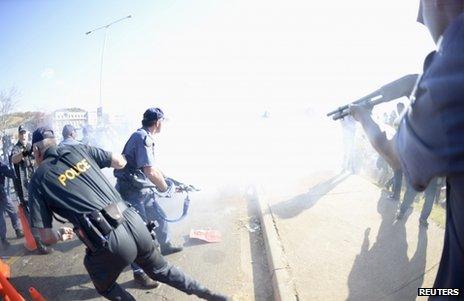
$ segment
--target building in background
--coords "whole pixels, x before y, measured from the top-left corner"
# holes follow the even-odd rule
[[[78,108],[68,108],[64,109],[57,110],[53,112],[51,117],[52,125],[53,130],[57,133],[61,133],[62,128],[67,124],[72,124],[77,130],[87,125],[88,119],[88,111]]]

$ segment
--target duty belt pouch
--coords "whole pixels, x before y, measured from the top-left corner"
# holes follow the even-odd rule
[[[98,249],[107,245],[107,240],[102,234],[95,226],[92,222],[87,214],[83,214],[79,219],[79,231],[75,231],[75,232],[85,245],[93,252]]]
[[[101,233],[104,236],[108,235],[113,229],[113,228],[110,224],[105,218],[102,214],[102,213],[98,211],[94,211],[89,214],[89,218],[91,222]]]
[[[123,211],[127,208],[124,204],[113,203],[103,208],[101,212],[106,219],[107,222],[114,228],[115,228],[119,225],[124,221]]]

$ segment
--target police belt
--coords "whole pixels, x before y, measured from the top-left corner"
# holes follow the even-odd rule
[[[86,246],[91,252],[95,252],[99,249],[107,246],[109,234],[121,224],[125,221],[123,214],[128,207],[124,202],[116,202],[112,203],[100,210],[96,210],[92,212],[84,214],[78,217],[78,222],[79,226],[74,228],[74,231],[78,237]]]

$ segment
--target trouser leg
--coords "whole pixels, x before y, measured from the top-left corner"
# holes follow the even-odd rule
[[[400,169],[396,171],[394,171],[393,181],[393,185],[392,189],[393,193],[393,198],[397,200],[400,198],[401,191],[402,185],[402,181],[403,175]]]
[[[156,200],[152,200],[154,201],[147,208],[147,218],[154,220],[158,223],[158,227],[155,228],[156,237],[158,241],[161,246],[166,245],[170,240],[169,231],[170,231],[169,227],[169,223],[165,221],[166,215],[165,211],[161,207]]]
[[[136,299],[118,284],[116,282],[117,278],[126,266],[136,258],[137,250],[132,234],[126,225],[120,225],[117,229],[112,232],[108,240],[108,247],[100,250],[94,253],[90,253],[87,249],[84,260],[84,264],[95,287],[98,293],[109,300],[120,301],[132,301]]]
[[[419,192],[415,191],[413,187],[407,182],[406,186],[407,185],[403,200],[400,207],[400,213],[405,214],[406,212],[411,206],[418,193]]]
[[[150,278],[164,283],[188,294],[194,294],[202,298],[210,296],[211,292],[195,280],[184,273],[179,269],[168,263],[156,248],[150,234],[146,228],[140,217],[136,216],[130,211],[126,215],[138,249],[138,255],[135,261],[145,272]]]
[[[426,222],[432,210],[434,201],[437,191],[438,187],[437,183],[437,179],[433,179],[429,184],[424,193],[425,199],[423,207],[421,212],[420,219],[420,220]]]
[[[5,215],[5,211],[6,203],[5,199],[0,199],[0,238],[1,240],[5,240],[6,238],[6,228]]]
[[[12,226],[14,230],[18,230],[21,229],[19,220],[18,216],[17,211],[12,201],[8,198],[6,201],[6,205],[5,209],[10,218],[12,225]]]

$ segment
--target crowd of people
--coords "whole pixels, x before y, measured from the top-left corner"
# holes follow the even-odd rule
[[[175,189],[175,184],[167,179],[154,163],[155,149],[154,136],[161,131],[165,113],[160,108],[150,108],[143,114],[142,127],[130,136],[121,154],[112,153],[78,140],[75,128],[71,125],[65,125],[62,131],[62,141],[58,144],[53,130],[48,127],[40,127],[34,130],[30,142],[28,132],[23,125],[18,128],[18,141],[14,146],[9,159],[13,168],[7,163],[0,165],[0,184],[5,183],[5,177],[12,178],[20,205],[26,214],[40,254],[48,254],[53,251],[50,245],[78,237],[86,247],[84,265],[98,293],[110,300],[136,300],[128,292],[116,283],[119,274],[130,264],[134,273],[134,280],[145,289],[155,288],[163,282],[184,292],[209,300],[230,300],[227,296],[213,292],[165,260],[164,255],[182,251],[182,247],[171,242],[166,216],[156,199],[156,195],[170,196]],[[0,221],[1,249],[8,248],[9,244],[6,237],[5,211],[9,214],[18,239],[23,236],[14,205],[4,189],[1,193]],[[62,227],[57,230],[52,229],[55,214],[67,220],[74,228]],[[106,167],[113,167],[117,183],[115,188],[101,170]]]

